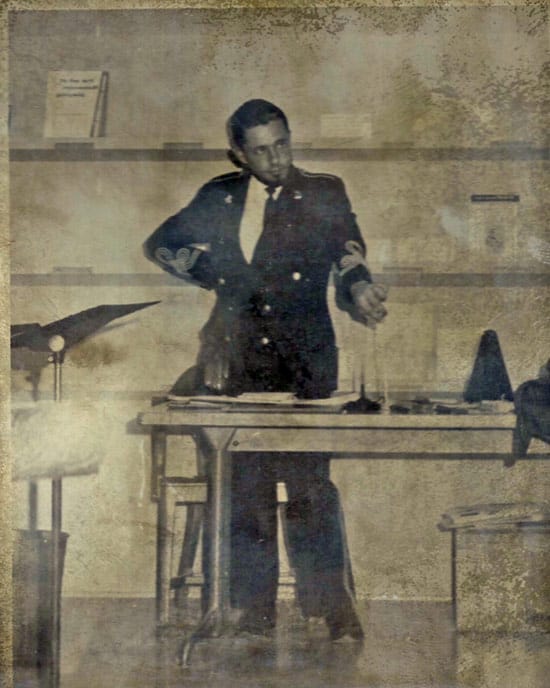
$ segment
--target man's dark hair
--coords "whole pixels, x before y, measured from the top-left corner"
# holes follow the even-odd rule
[[[259,125],[264,125],[274,120],[279,119],[283,122],[288,132],[289,130],[288,121],[283,111],[271,102],[261,99],[253,99],[242,104],[230,117],[227,122],[227,134],[231,144],[241,149],[245,141],[245,134],[246,130]]]

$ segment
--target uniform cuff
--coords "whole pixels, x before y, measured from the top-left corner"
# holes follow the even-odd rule
[[[351,303],[353,301],[351,293],[351,286],[357,282],[362,281],[372,283],[372,279],[370,273],[366,267],[361,264],[346,272],[341,278],[342,291],[344,298]]]

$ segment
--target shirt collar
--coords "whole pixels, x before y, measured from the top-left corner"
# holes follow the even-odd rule
[[[256,196],[260,196],[266,199],[267,195],[266,189],[269,187],[265,183],[256,178],[254,175],[250,175],[250,179],[249,194],[251,190]],[[277,200],[284,186],[280,185],[275,187],[273,193],[273,198]]]

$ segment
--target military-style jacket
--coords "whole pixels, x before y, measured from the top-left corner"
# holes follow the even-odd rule
[[[245,170],[215,178],[202,187],[189,205],[165,221],[143,245],[146,256],[171,274],[215,291],[218,298],[210,318],[201,333],[202,347],[198,363],[203,365],[223,351],[227,384],[216,390],[231,393],[256,390],[291,391],[302,397],[327,397],[337,386],[337,359],[334,334],[327,303],[327,287],[331,271],[335,266],[339,307],[353,312],[350,287],[356,281],[371,281],[364,257],[365,247],[341,179],[331,175],[313,174],[293,167],[278,197],[272,221],[260,236],[251,264],[246,261],[239,244],[239,232],[250,176]]]

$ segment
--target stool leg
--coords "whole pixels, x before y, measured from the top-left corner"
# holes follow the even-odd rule
[[[186,596],[187,590],[185,583],[185,577],[192,574],[195,561],[200,534],[204,518],[204,506],[201,504],[188,504],[186,518],[183,542],[178,568],[178,578],[182,579],[182,585],[176,589],[176,604],[179,605]]]
[[[204,615],[207,611],[209,602],[210,588],[210,526],[209,515],[210,513],[209,496],[206,504],[202,506],[202,518],[203,522],[202,535],[202,562],[203,584],[201,590],[201,610]],[[210,461],[208,452],[204,445],[203,440],[199,437],[195,437],[196,447],[197,475],[203,477],[207,480],[210,473]]]

